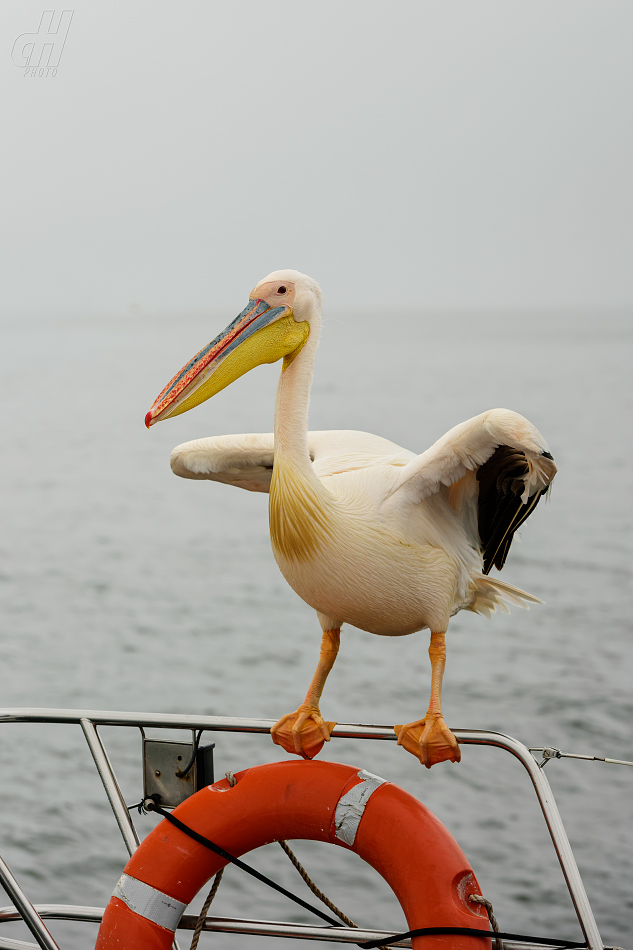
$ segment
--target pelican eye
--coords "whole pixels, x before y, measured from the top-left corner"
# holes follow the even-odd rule
[[[283,285],[279,287],[277,293],[280,294],[285,294],[287,291],[287,287]]]

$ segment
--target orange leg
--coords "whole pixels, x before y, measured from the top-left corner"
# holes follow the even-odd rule
[[[398,744],[419,758],[420,762],[428,768],[439,762],[449,760],[453,762],[461,760],[461,753],[456,738],[446,725],[442,714],[441,703],[441,691],[446,659],[445,632],[432,633],[429,649],[432,671],[431,694],[428,710],[424,719],[404,725],[396,725],[394,729],[398,738]]]
[[[283,716],[271,729],[273,743],[280,745],[288,752],[310,759],[319,753],[325,741],[329,741],[335,722],[326,722],[321,717],[319,703],[325,683],[337,657],[340,641],[340,628],[323,632],[319,661],[305,699],[296,712]]]

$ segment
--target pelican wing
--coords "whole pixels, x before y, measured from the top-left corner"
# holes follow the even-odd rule
[[[272,433],[257,433],[259,434],[227,435],[199,439],[183,443],[175,447],[171,454],[170,463],[173,472],[180,477],[192,479],[209,479],[253,491],[268,492],[272,473],[274,450],[274,437]]]
[[[396,490],[418,502],[440,491],[445,492],[453,509],[460,514],[473,543],[482,550],[486,575],[493,566],[502,569],[515,532],[531,513],[556,474],[556,467],[543,437],[529,421],[519,414],[503,409],[495,409],[483,413],[453,428],[424,453],[416,457],[402,469]]]
[[[173,472],[183,478],[214,480],[252,491],[269,492],[274,456],[274,433],[260,434],[226,435],[200,439],[181,444],[173,450],[170,461]],[[379,462],[391,461],[401,466],[415,458],[414,454],[378,436],[351,430],[308,432],[308,447],[316,474],[320,477],[366,468]]]

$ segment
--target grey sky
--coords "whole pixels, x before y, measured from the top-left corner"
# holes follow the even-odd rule
[[[476,0],[381,2],[373,0],[243,0],[239,2],[78,0],[57,77],[27,77],[10,59],[14,39],[38,27],[43,3],[12,0],[1,8],[3,161],[2,202],[3,313],[121,313],[136,305],[147,311],[240,310],[253,283],[274,268],[295,266],[320,280],[330,307],[625,307],[633,304],[631,255],[632,187],[633,4],[616,0]]]

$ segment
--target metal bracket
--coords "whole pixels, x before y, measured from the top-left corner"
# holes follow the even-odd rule
[[[150,739],[143,737],[143,766],[144,800],[150,798],[163,807],[171,808],[177,806],[200,789],[213,783],[213,755],[214,743],[198,746],[193,763],[186,773],[182,772],[191,761],[196,743]]]
[[[530,749],[530,752],[541,751],[543,755],[543,760],[537,765],[542,770],[549,760],[556,758],[561,759],[563,755],[560,750],[552,747],[546,747],[542,749]]]

